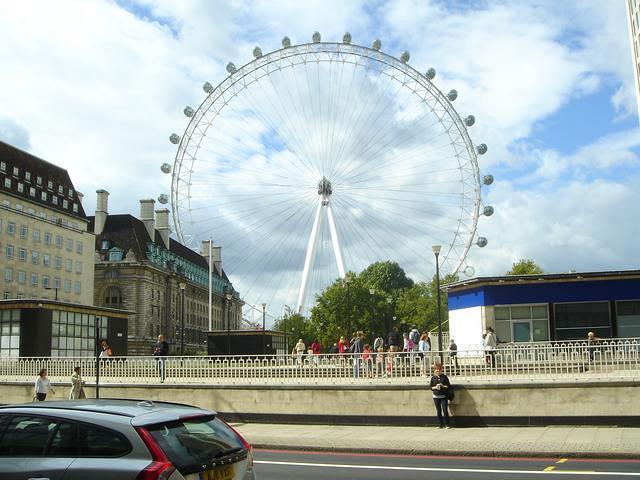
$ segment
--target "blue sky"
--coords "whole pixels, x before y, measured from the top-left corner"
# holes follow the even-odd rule
[[[624,2],[532,0],[456,1],[401,0],[368,2],[363,0],[310,2],[271,1],[92,0],[80,2],[62,0],[54,3],[23,1],[6,6],[0,19],[0,138],[68,169],[77,189],[85,193],[85,211],[93,212],[97,188],[110,190],[110,212],[138,213],[138,200],[170,192],[170,180],[159,172],[159,164],[174,161],[175,147],[166,140],[171,132],[182,134],[187,122],[181,110],[188,104],[195,108],[205,99],[202,85],[206,80],[215,85],[226,77],[225,65],[232,60],[238,67],[251,60],[252,47],[259,44],[265,53],[279,48],[285,34],[295,43],[306,43],[317,29],[325,40],[339,41],[347,30],[355,43],[367,46],[380,37],[384,52],[397,56],[405,49],[411,53],[410,64],[422,72],[431,67],[438,69],[435,83],[441,90],[458,89],[459,97],[453,105],[463,116],[472,112],[478,120],[470,130],[474,143],[487,143],[490,151],[480,159],[480,174],[493,173],[496,183],[482,192],[483,204],[496,208],[492,218],[480,218],[477,234],[490,239],[486,249],[472,248],[466,260],[480,276],[504,273],[519,258],[533,258],[548,272],[626,269],[640,267],[640,133]],[[268,157],[284,147],[278,140],[266,141],[263,131],[261,151]],[[432,276],[429,262],[422,276]],[[263,297],[268,287],[254,287]],[[423,252],[403,252],[419,257]]]

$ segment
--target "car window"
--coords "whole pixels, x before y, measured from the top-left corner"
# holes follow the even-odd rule
[[[128,454],[131,448],[129,443],[122,435],[117,432],[88,424],[71,422],[61,422],[54,434],[47,452],[47,456],[62,457],[116,457]]]
[[[57,424],[55,420],[46,418],[27,416],[16,416],[11,418],[3,435],[0,441],[0,456],[5,457],[12,456],[38,456],[42,455],[51,435]]]
[[[218,458],[243,449],[243,444],[236,434],[222,421],[212,416],[205,416],[197,418],[147,427],[149,432],[162,449],[169,459],[182,474],[200,470],[202,465],[213,461]]]

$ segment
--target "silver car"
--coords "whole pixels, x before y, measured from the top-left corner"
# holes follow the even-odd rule
[[[164,402],[106,399],[90,399],[74,401],[50,401],[10,406],[0,408],[0,480],[111,480],[255,480],[251,446],[232,428],[210,411],[191,406]]]

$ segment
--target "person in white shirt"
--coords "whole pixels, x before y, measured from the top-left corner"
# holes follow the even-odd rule
[[[43,368],[40,370],[39,375],[35,383],[35,396],[38,401],[45,401],[46,397],[49,392],[55,395],[55,390],[51,386],[50,381],[47,376],[47,370]]]

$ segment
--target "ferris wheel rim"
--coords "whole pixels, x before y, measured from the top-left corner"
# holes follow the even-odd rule
[[[179,202],[179,183],[183,175],[183,168],[188,172],[190,168],[184,163],[190,160],[192,166],[205,135],[194,144],[194,132],[208,112],[225,93],[239,84],[239,90],[232,92],[234,96],[247,89],[252,82],[243,82],[250,74],[263,70],[269,65],[295,58],[334,53],[372,60],[374,65],[384,65],[409,77],[424,89],[423,95],[428,96],[443,108],[443,114],[454,124],[457,138],[462,140],[473,178],[472,191],[468,192],[471,214],[469,225],[466,229],[464,247],[455,253],[457,261],[452,271],[457,272],[465,262],[466,258],[476,236],[481,204],[480,177],[477,153],[463,120],[447,96],[428,78],[406,62],[379,50],[356,44],[335,42],[315,42],[293,45],[275,50],[260,56],[235,69],[211,90],[192,115],[180,140],[174,161],[172,176],[171,201],[174,224],[180,241],[184,242],[188,236],[184,230],[179,212],[186,210]],[[447,249],[446,256],[452,252],[455,239],[460,233],[460,226],[463,222],[461,213],[456,234]],[[342,60],[316,58],[316,62],[337,62]],[[262,78],[269,75],[270,71],[265,71],[263,75],[252,80],[257,82]],[[215,123],[215,117],[208,122],[205,130]],[[366,68],[355,61],[354,66]],[[225,101],[218,113],[229,103]],[[288,66],[294,67],[301,63],[292,63]],[[192,156],[189,152],[190,149],[196,152]],[[451,130],[446,133],[451,137]]]

